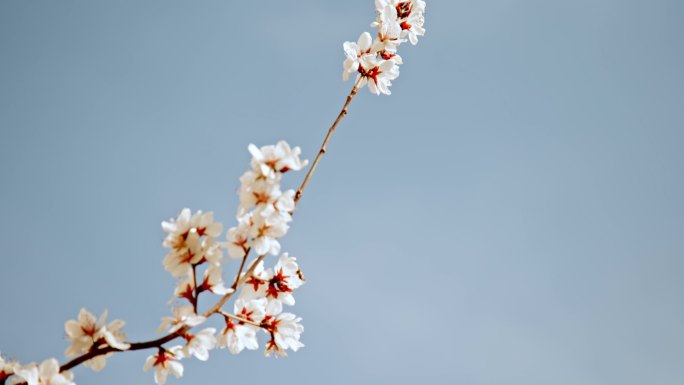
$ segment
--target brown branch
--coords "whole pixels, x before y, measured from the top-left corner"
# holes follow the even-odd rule
[[[349,94],[343,107],[336,119],[328,131],[316,157],[315,158],[295,196],[295,204],[297,204],[301,198],[304,190],[307,186],[309,181],[322,157],[327,151],[327,146],[336,128],[342,119],[347,113],[349,104],[357,93],[362,77],[359,77]]]
[[[194,263],[192,266],[193,289],[193,296],[192,302],[193,308],[195,313],[197,313],[198,308],[198,304],[199,294],[197,280],[196,270],[196,266]]]

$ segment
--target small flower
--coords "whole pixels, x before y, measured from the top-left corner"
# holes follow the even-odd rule
[[[239,194],[240,196],[240,205],[238,215],[243,215],[249,210],[255,207],[258,209],[275,203],[282,194],[279,184],[275,183],[268,179],[251,179],[243,177]],[[246,175],[256,175],[253,171],[248,171]]]
[[[387,28],[392,29],[392,35],[396,35],[397,25],[399,28],[399,36],[402,38],[408,37],[411,44],[416,45],[418,41],[418,36],[422,36],[425,34],[424,23],[424,16],[426,5],[425,1],[421,0],[411,0],[407,1],[397,0],[376,0],[376,9],[378,16],[378,20],[371,25],[379,29],[379,35],[382,36]]]
[[[258,342],[255,330],[246,325],[239,325],[229,318],[226,318],[226,326],[219,335],[217,341],[217,346],[222,349],[227,348],[231,354],[238,354],[245,349],[254,350],[258,349]]]
[[[209,359],[209,350],[216,348],[216,336],[215,338],[216,328],[207,328],[194,335],[187,333],[183,336],[186,340],[186,345],[183,349],[183,355],[186,357],[190,357],[194,355],[198,360],[205,361]]]
[[[360,36],[357,43],[346,41],[348,42],[343,43],[343,47],[346,57],[342,67],[344,68],[343,75],[344,82],[348,80],[350,74],[358,72],[360,64],[359,60],[362,55],[371,53],[371,47],[373,42],[370,33],[364,31]]]
[[[159,353],[148,357],[144,366],[144,371],[147,371],[153,367],[155,368],[154,380],[159,385],[165,384],[169,373],[178,378],[182,377],[183,373],[183,365],[178,361],[184,357],[182,353],[183,347],[181,346],[176,346],[168,350],[160,349]]]
[[[234,309],[235,315],[247,321],[259,324],[263,320],[266,315],[267,300],[263,298],[249,300],[241,299],[235,300]],[[246,324],[253,327],[258,330],[257,326]],[[244,322],[240,322],[240,324],[245,324]]]
[[[200,211],[192,215],[190,209],[183,209],[177,219],[162,223],[162,228],[168,233],[163,243],[165,247],[172,249],[163,260],[164,267],[175,277],[179,277],[189,273],[193,265],[209,262],[215,264],[220,263],[222,253],[220,245],[215,241],[216,237],[222,233],[223,226],[213,220],[213,213],[204,213]]]
[[[269,206],[264,209],[257,211],[253,216],[253,222],[249,232],[250,239],[246,244],[251,248],[259,255],[264,255],[268,254],[277,255],[280,251],[280,244],[278,239],[285,235],[289,229],[287,222],[292,219],[277,210],[273,206]]]
[[[380,47],[384,50],[392,52],[396,52],[398,46],[406,40],[401,38],[402,29],[399,20],[396,8],[388,4],[379,6],[376,11],[377,15],[376,21],[371,24],[371,27],[378,28],[378,42]]]
[[[40,365],[32,364],[16,368],[15,374],[22,380],[27,382],[28,385],[75,385],[72,373],[67,371],[60,373],[60,369],[58,361],[53,358],[44,361]]]
[[[283,357],[287,356],[286,350],[289,349],[296,351],[305,345],[299,341],[301,334],[304,330],[303,326],[299,323],[302,319],[290,313],[282,313],[282,305],[280,301],[269,301],[266,311],[267,314],[262,323],[266,332],[270,334],[270,339],[267,344],[265,355],[269,356],[274,353],[277,357]]]
[[[249,323],[234,320],[229,317],[225,317],[226,326],[222,331],[218,338],[218,347],[223,348],[227,348],[233,354],[238,354],[245,349],[254,350],[258,348],[258,343],[256,333],[259,329],[258,327]],[[234,307],[235,315],[240,318],[253,323],[260,323],[265,316],[267,299],[261,298],[262,299],[248,300],[238,299],[235,303]]]
[[[372,44],[369,32],[364,32],[360,37],[358,43],[346,42],[344,46],[346,58],[344,64],[343,79],[347,80],[352,72],[358,72],[357,81],[360,77],[359,89],[368,84],[370,91],[378,96],[381,93],[388,95],[392,94],[389,89],[392,80],[396,79],[399,75],[399,69],[398,64],[401,64],[402,60],[396,53],[393,46],[384,44],[377,42]]]
[[[65,323],[65,331],[72,344],[67,349],[65,353],[66,357],[72,357],[86,353],[94,347],[99,348],[107,345],[120,350],[126,350],[131,346],[124,342],[128,336],[120,330],[125,326],[125,322],[116,319],[107,325],[104,324],[108,314],[106,309],[97,322],[93,314],[82,308],[79,313],[78,320],[70,320]],[[110,354],[99,356],[85,362],[85,365],[96,371],[102,370],[106,363],[106,359]]]
[[[268,177],[275,176],[276,173],[283,173],[292,170],[297,171],[305,167],[309,162],[300,160],[301,149],[298,147],[290,148],[289,144],[283,140],[274,145],[269,145],[259,148],[252,144],[248,145],[248,151],[253,155],[252,164],[253,169]]]
[[[238,218],[238,226],[232,228],[228,230],[226,247],[231,258],[238,259],[243,258],[246,254],[248,248],[247,243],[249,239],[249,233],[251,225],[251,213]]]
[[[295,300],[292,294],[294,290],[300,287],[304,282],[301,278],[301,273],[296,262],[296,258],[292,258],[285,252],[279,259],[273,270],[263,271],[263,265],[261,264],[255,268],[254,274],[246,281],[240,297],[242,299],[247,299],[265,297],[271,300],[277,300],[287,305],[291,306],[295,304]]]
[[[399,75],[399,68],[397,64],[394,60],[390,60],[378,59],[377,55],[366,54],[361,57],[359,71],[361,78],[359,89],[367,84],[371,92],[377,95],[384,94],[390,96],[391,92],[389,89],[392,80],[396,79]]]
[[[199,291],[209,291],[215,294],[220,295],[224,295],[230,292],[234,291],[234,289],[225,287],[225,284],[222,278],[222,270],[220,266],[210,265],[205,271],[203,281],[199,287]]]
[[[198,326],[206,321],[206,317],[197,315],[191,305],[182,306],[173,308],[173,317],[163,317],[162,322],[158,330],[161,333],[165,331],[171,333],[176,331],[185,326],[192,327]]]

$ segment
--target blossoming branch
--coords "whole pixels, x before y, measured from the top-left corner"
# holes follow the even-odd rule
[[[139,350],[154,350],[142,365],[145,371],[154,369],[154,381],[160,385],[165,383],[169,374],[179,378],[184,374],[182,360],[193,358],[206,361],[213,349],[225,349],[232,354],[259,349],[259,333],[265,336],[265,356],[287,357],[287,350],[296,351],[305,345],[299,340],[304,329],[298,316],[284,310],[295,304],[294,291],[303,285],[305,281],[296,259],[285,252],[281,253],[280,239],[288,232],[296,206],[317,167],[338,124],[347,113],[348,106],[360,88],[367,85],[371,93],[389,95],[392,83],[399,75],[399,66],[404,63],[397,51],[400,45],[408,41],[415,46],[424,32],[425,1],[375,0],[376,20],[370,25],[378,31],[374,39],[369,32],[363,32],[357,42],[344,42],[343,80],[356,73],[356,80],[341,111],[330,128],[317,154],[298,189],[282,191],[280,183],[286,174],[306,168],[309,162],[300,158],[300,147],[291,148],[285,141],[261,147],[250,144],[248,150],[252,157],[248,170],[240,177],[239,200],[236,216],[236,225],[227,230],[225,241],[220,241],[224,226],[215,220],[212,213],[183,209],[176,218],[161,223],[166,236],[162,245],[169,250],[163,260],[163,266],[178,282],[173,294],[175,305],[170,316],[163,317],[159,329],[163,336],[146,342],[127,342],[123,320],[107,321],[107,310],[99,318],[82,308],[76,319],[65,322],[65,333],[70,343],[64,354],[72,360],[60,365],[54,357],[38,363],[23,364],[0,356],[0,384],[57,385],[75,385],[72,369],[82,364],[97,372],[104,369],[107,359],[115,353]],[[202,312],[198,307],[199,297],[203,295],[215,295],[218,301],[210,308]],[[239,264],[236,275],[229,281],[224,281],[223,266],[232,260]],[[223,321],[220,329],[209,327],[195,330],[216,315]],[[273,266],[267,269],[265,261],[268,255],[278,256]],[[239,292],[232,306],[226,304]],[[251,253],[255,257],[248,262]]]

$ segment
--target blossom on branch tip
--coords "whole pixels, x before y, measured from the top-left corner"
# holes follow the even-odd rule
[[[421,0],[410,0],[406,1],[398,0],[376,0],[376,12],[378,16],[377,20],[371,26],[379,28],[379,35],[383,35],[385,28],[390,28],[395,32],[398,25],[401,39],[408,38],[412,45],[416,45],[418,41],[418,36],[422,36],[425,34],[424,23],[424,17],[426,5],[425,1]]]
[[[159,353],[148,357],[144,366],[144,371],[147,371],[153,367],[155,368],[154,380],[156,384],[161,385],[165,384],[169,373],[178,378],[182,377],[184,369],[179,360],[183,358],[183,346],[176,346],[167,350],[167,349],[160,348]]]
[[[19,380],[23,380],[29,385],[76,385],[73,381],[73,375],[70,371],[60,372],[60,367],[58,361],[53,358],[44,361],[39,365],[34,363],[16,368],[15,373]]]

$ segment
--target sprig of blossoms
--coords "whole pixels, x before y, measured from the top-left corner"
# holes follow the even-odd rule
[[[363,32],[357,42],[346,42],[342,45],[346,56],[343,65],[343,80],[348,80],[351,74],[358,73],[357,77],[358,87],[362,88],[367,84],[371,93],[378,94],[391,95],[390,87],[392,83],[399,75],[399,65],[403,64],[403,60],[397,53],[398,47],[408,39],[414,46],[418,41],[418,37],[425,34],[424,24],[425,2],[421,0],[400,1],[396,0],[376,0],[376,19],[370,26],[379,30],[377,36],[374,40],[369,32]]]
[[[181,359],[194,357],[203,361],[209,359],[209,352],[216,348],[226,349],[232,354],[259,349],[258,333],[261,329],[268,337],[264,354],[268,356],[285,357],[288,350],[296,351],[304,346],[300,339],[304,329],[299,316],[283,311],[283,305],[295,305],[294,291],[304,284],[304,278],[295,259],[284,252],[272,268],[265,268],[264,256],[281,254],[280,238],[288,232],[295,206],[325,150],[328,141],[358,89],[367,84],[372,93],[389,95],[392,83],[399,75],[399,67],[404,62],[397,52],[399,46],[408,40],[413,46],[424,33],[425,1],[375,0],[376,19],[370,26],[379,30],[375,39],[367,32],[362,33],[357,42],[344,42],[343,78],[347,81],[351,74],[356,73],[357,82],[338,117],[330,128],[322,146],[299,190],[281,190],[281,179],[286,172],[302,170],[309,162],[300,158],[300,147],[291,148],[286,141],[261,147],[250,144],[248,148],[251,155],[250,168],[240,177],[239,204],[236,215],[237,225],[227,230],[227,242],[218,242],[217,238],[223,231],[223,224],[214,221],[213,213],[183,209],[176,218],[161,223],[166,234],[162,245],[170,250],[163,259],[163,266],[178,282],[174,292],[174,299],[188,300],[190,304],[173,306],[173,315],[163,317],[159,331],[169,334],[156,340],[131,344],[125,343],[127,336],[122,331],[125,323],[119,319],[106,324],[107,310],[98,318],[83,308],[76,319],[65,322],[65,332],[71,344],[65,351],[67,357],[78,357],[60,367],[56,359],[24,365],[0,357],[0,385],[10,380],[10,385],[75,385],[72,374],[66,370],[82,363],[97,371],[105,367],[107,357],[117,351],[157,348],[158,352],[148,357],[143,370],[155,369],[154,380],[159,385],[165,384],[169,374],[180,378],[185,371]],[[228,288],[223,278],[224,248],[230,257],[242,260],[232,285]],[[220,332],[210,327],[194,333],[191,329],[205,323],[214,313],[224,316],[225,326]],[[222,297],[209,311],[198,313],[199,295],[206,292]],[[240,294],[233,306],[233,315],[222,308],[242,284]],[[186,344],[167,348],[163,345],[182,337]],[[252,249],[258,256],[246,265],[248,254]]]

